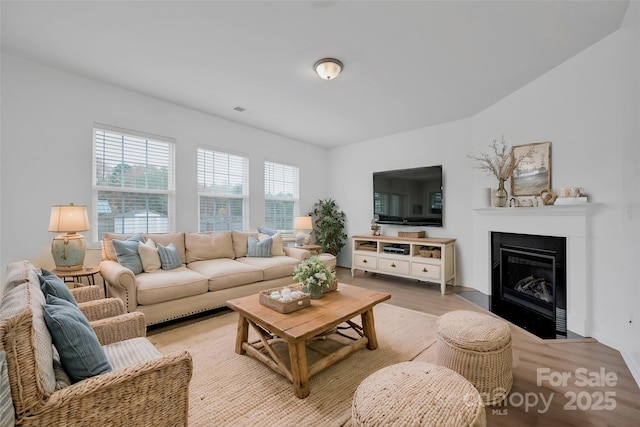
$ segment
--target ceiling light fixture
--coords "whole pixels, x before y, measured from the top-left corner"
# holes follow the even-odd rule
[[[326,58],[318,60],[315,64],[314,68],[317,73],[322,79],[329,80],[335,79],[339,75],[343,68],[342,62],[336,59],[330,58]]]

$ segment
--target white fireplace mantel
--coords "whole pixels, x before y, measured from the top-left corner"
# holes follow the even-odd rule
[[[590,303],[591,289],[589,269],[591,256],[589,224],[590,215],[598,206],[590,203],[584,204],[522,208],[482,208],[473,210],[474,234],[473,250],[474,258],[474,287],[487,295],[491,295],[491,232],[498,232],[565,237],[567,253],[567,327],[570,331],[586,337],[590,336]]]

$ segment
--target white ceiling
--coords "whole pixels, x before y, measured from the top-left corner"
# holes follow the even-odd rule
[[[3,51],[20,56],[315,145],[334,147],[468,117],[486,108],[619,28],[629,1],[209,1],[47,2],[1,1],[1,38]],[[344,63],[343,73],[334,81],[322,81],[311,69],[316,59],[335,56]],[[247,109],[242,113],[233,110],[237,105]]]

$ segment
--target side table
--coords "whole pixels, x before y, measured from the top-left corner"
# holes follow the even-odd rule
[[[80,270],[68,271],[64,271],[56,269],[52,270],[51,272],[62,279],[66,283],[73,282],[82,283],[82,278],[87,278],[88,285],[95,285],[95,275],[100,272],[100,265],[96,266],[84,268]]]

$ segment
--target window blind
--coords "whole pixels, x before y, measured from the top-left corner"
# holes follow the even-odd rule
[[[205,148],[199,148],[197,158],[197,174],[199,201],[199,228],[201,232],[212,231],[243,230],[247,228],[248,216],[248,158],[240,155],[227,153]]]
[[[175,186],[174,163],[175,142],[146,136],[136,133],[127,133],[114,129],[103,127],[94,127],[93,184],[93,224],[99,225],[92,227],[94,240],[100,240],[105,232],[126,233],[139,233],[168,232],[174,228],[174,202]]]
[[[268,161],[264,163],[265,206],[265,226],[271,228],[287,233],[293,233],[293,220],[298,211],[299,195],[299,171],[297,167]]]

